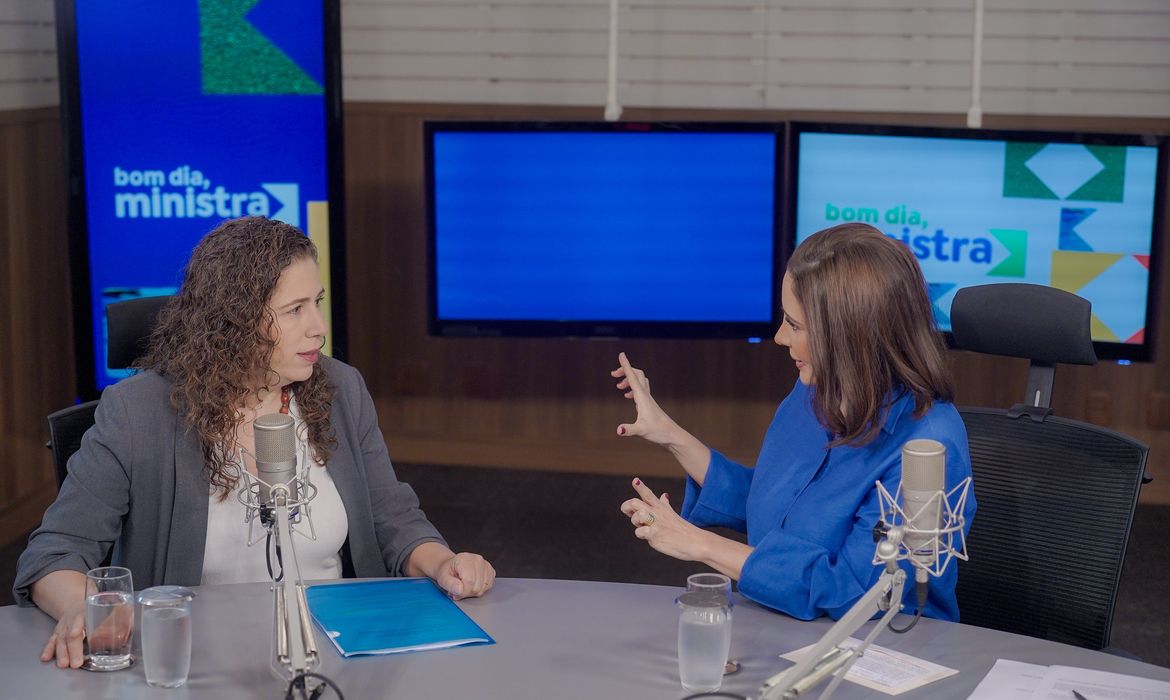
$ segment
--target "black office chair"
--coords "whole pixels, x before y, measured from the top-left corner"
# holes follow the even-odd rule
[[[1026,400],[1010,409],[960,408],[967,429],[978,509],[967,540],[968,562],[960,563],[957,591],[961,622],[1094,649],[1108,649],[1119,580],[1141,484],[1150,479],[1144,473],[1149,448],[1137,440],[1100,426],[1053,416],[1050,404],[1055,363],[1096,364],[1089,328],[1091,304],[1082,298],[1054,288],[1022,284],[997,284],[963,289],[956,294],[950,315],[957,347],[977,352],[1031,359]]]
[[[136,298],[112,303],[106,307],[108,333],[107,366],[112,369],[128,368],[145,351],[159,312],[172,296]],[[57,483],[59,488],[66,476],[68,459],[80,448],[82,436],[94,423],[98,399],[56,411],[48,416],[50,440],[45,444],[52,452]]]

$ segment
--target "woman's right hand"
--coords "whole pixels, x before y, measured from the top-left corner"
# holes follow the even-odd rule
[[[48,662],[56,658],[58,668],[79,668],[84,661],[85,615],[85,609],[83,604],[79,607],[68,609],[60,618],[40,656],[41,662]]]
[[[611,376],[621,379],[616,386],[619,390],[625,390],[625,397],[634,401],[637,413],[636,421],[631,424],[622,424],[617,427],[618,436],[639,436],[655,444],[670,445],[677,441],[681,429],[660,407],[651,395],[648,379],[643,370],[633,367],[623,351],[618,355],[619,367],[611,372]]]

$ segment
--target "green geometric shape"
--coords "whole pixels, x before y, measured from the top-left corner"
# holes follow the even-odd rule
[[[203,94],[238,95],[273,95],[284,94],[323,95],[323,86],[313,79],[248,21],[245,16],[261,0],[199,0],[202,77]]]
[[[1065,200],[1083,200],[1113,202],[1123,202],[1126,159],[1126,146],[1117,146],[1084,145],[1087,150],[1098,159],[1105,168],[1068,196]]]
[[[1042,199],[1060,199],[1031,169],[1026,166],[1026,162],[1048,144],[1007,141],[1004,162],[1003,197]]]
[[[1024,230],[991,229],[990,233],[1004,245],[1009,251],[1009,256],[986,274],[990,276],[1011,277],[1021,278],[1025,276],[1028,232]]]

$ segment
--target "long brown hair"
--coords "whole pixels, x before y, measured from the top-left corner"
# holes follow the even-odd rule
[[[291,225],[261,217],[247,217],[223,222],[200,241],[186,266],[182,288],[162,310],[152,333],[148,352],[136,364],[137,368],[154,370],[173,381],[171,402],[198,435],[204,459],[204,471],[212,487],[221,490],[220,499],[225,498],[240,478],[232,463],[231,444],[239,418],[237,411],[251,393],[277,389],[278,375],[270,368],[278,321],[268,304],[284,269],[301,258],[318,259],[314,244],[301,232]],[[317,461],[324,463],[336,441],[329,420],[332,392],[323,367],[318,363],[308,380],[291,385]]]
[[[810,363],[815,374],[812,389],[814,411],[821,422],[835,434],[831,445],[863,445],[874,439],[882,427],[895,393],[905,389],[914,397],[914,417],[922,417],[935,400],[952,400],[953,384],[946,359],[944,342],[934,323],[926,283],[916,259],[908,247],[866,224],[853,223],[830,227],[811,236],[797,248],[787,266],[795,296],[803,308],[809,339]]]

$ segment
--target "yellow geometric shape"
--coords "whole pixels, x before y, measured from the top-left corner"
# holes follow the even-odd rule
[[[1075,293],[1123,257],[1122,254],[1068,251],[1054,251],[1052,255],[1052,268],[1050,285],[1071,293]]]
[[[1091,314],[1090,324],[1091,338],[1096,341],[1103,341],[1116,342],[1120,340],[1114,332],[1110,329],[1100,320],[1096,314]]]
[[[308,215],[308,236],[316,247],[318,256],[318,267],[325,293],[325,300],[322,306],[322,311],[327,328],[331,328],[331,293],[328,203],[327,201],[308,201],[307,205]],[[327,355],[332,355],[332,333],[327,333],[326,342],[321,351]]]

